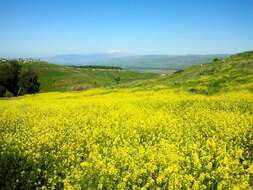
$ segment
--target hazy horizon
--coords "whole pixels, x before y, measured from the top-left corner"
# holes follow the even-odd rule
[[[112,55],[112,57],[114,53],[106,52],[86,52],[82,53],[70,53],[56,54],[40,56],[21,55],[4,55],[0,54],[0,58],[13,59],[23,58],[26,59],[44,59],[56,57],[67,56],[85,56],[108,55]],[[115,57],[123,58],[124,57],[132,57],[151,56],[172,56],[170,57],[177,56],[199,56],[218,55],[231,55],[243,52],[252,51],[250,50],[245,50],[245,51],[230,53],[206,53],[200,54],[202,53],[196,53],[174,54],[169,54],[149,53],[137,54],[131,53],[133,54],[127,53],[125,54],[123,53],[116,56]]]

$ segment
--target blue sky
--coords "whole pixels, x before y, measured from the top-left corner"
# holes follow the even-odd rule
[[[1,0],[0,5],[0,56],[23,56],[40,57],[61,54],[72,54],[106,52],[121,52],[133,54],[201,54],[224,53],[233,53],[253,49],[253,0],[82,0]]]

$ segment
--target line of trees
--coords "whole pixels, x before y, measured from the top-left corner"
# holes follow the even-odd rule
[[[35,93],[39,92],[40,83],[38,81],[38,76],[33,70],[27,69],[22,68],[22,65],[16,60],[10,60],[0,63],[0,97],[11,96],[17,96],[27,94]]]
[[[79,66],[71,65],[67,65],[65,66],[76,68],[92,69],[108,69],[119,70],[123,70],[123,68],[121,67],[115,66],[111,66],[97,65],[83,65]]]

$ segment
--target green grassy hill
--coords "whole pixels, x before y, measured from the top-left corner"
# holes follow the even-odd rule
[[[50,64],[46,62],[30,62],[26,63],[22,63],[24,68],[30,68],[34,70],[38,73],[39,77],[39,81],[41,84],[41,92],[50,91],[65,91],[72,90],[85,89],[93,87],[103,87],[116,85],[115,77],[120,77],[120,84],[130,82],[137,80],[149,79],[159,75],[151,73],[143,73],[125,70],[115,69],[103,69],[81,68],[75,68],[66,66],[62,66],[53,64]]]
[[[219,59],[211,63],[195,65],[179,71],[173,74],[162,74],[162,75],[151,73],[142,73],[133,71],[117,69],[106,69],[82,68],[65,66],[36,61],[23,63],[24,68],[30,68],[34,70],[38,73],[42,92],[57,91],[81,90],[96,87],[125,87],[129,88],[136,87],[144,89],[158,89],[167,88],[178,91],[186,91],[199,94],[214,94],[220,92],[243,90],[253,91],[253,51],[248,51],[250,52],[239,53],[223,59]],[[120,76],[120,85],[117,85],[115,78]]]
[[[253,91],[253,51],[237,54],[233,55],[227,58],[223,59],[216,60],[209,64],[194,65],[184,70],[179,71],[171,75],[164,75],[156,79],[149,80],[144,82],[136,82],[132,84],[133,86],[149,88],[172,88],[172,89],[188,91],[195,93],[204,94],[212,94],[220,92],[243,90]]]

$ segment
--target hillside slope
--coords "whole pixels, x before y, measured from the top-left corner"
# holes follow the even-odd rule
[[[219,59],[209,64],[205,64],[195,65],[188,68],[184,70],[179,71],[171,75],[162,76],[161,78],[146,81],[142,83],[135,82],[137,83],[131,84],[138,87],[153,88],[170,88],[178,90],[184,90],[189,91],[194,93],[207,94],[213,94],[218,92],[222,92],[238,90],[244,90],[253,91],[253,51],[236,54],[224,59]]]
[[[115,78],[120,76],[120,84],[130,82],[137,80],[149,79],[157,76],[157,74],[149,73],[141,73],[132,71],[115,69],[103,69],[81,68],[76,68],[65,66],[50,64],[46,62],[38,61],[33,61],[29,62],[22,62],[23,68],[30,68],[37,72],[39,77],[39,81],[41,84],[41,92],[57,91],[80,90],[89,88],[94,87],[103,87],[117,85]]]

